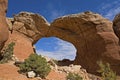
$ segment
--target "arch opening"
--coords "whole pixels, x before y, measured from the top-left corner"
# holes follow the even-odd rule
[[[49,58],[53,58],[53,59],[61,61],[64,60],[68,60],[73,61],[75,59],[76,55],[76,49],[72,43],[68,42],[58,38],[54,37],[50,37],[46,38],[41,38],[35,45],[37,55],[38,54],[49,57]]]

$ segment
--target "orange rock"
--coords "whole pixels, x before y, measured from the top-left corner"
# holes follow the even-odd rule
[[[115,33],[118,37],[120,40],[120,13],[116,15],[113,21],[113,28]]]
[[[16,31],[13,31],[12,35],[10,32],[9,35],[10,33],[9,37],[8,41],[7,39],[6,45],[10,43],[11,42],[15,42],[14,50],[14,54],[20,61],[24,61],[24,59],[28,58],[30,54],[34,53],[32,43],[29,38],[28,38],[24,35]]]
[[[120,73],[119,65],[120,63],[120,48],[118,43],[119,41],[118,37],[115,34],[113,30],[112,23],[112,22],[107,19],[104,18],[98,14],[90,12],[85,13],[77,14],[70,15],[61,17],[55,20],[51,23],[50,29],[47,35],[50,36],[55,36],[64,40],[70,42],[75,46],[77,50],[76,57],[74,63],[75,64],[79,64],[89,72],[93,73],[97,73],[96,72],[98,69],[97,61],[101,60],[104,62],[109,62],[113,70],[116,71],[119,75]]]
[[[7,6],[8,0],[0,0],[0,52],[3,47],[5,42],[8,38],[8,29],[6,21],[6,17],[4,16],[6,16]]]
[[[51,80],[66,80],[66,74],[64,73],[55,72],[53,69],[48,75],[46,79]]]
[[[104,18],[98,14],[90,12],[85,12],[83,13],[70,15],[61,17],[55,20],[49,25],[49,24],[43,17],[33,13],[22,12],[14,17],[13,32],[19,32],[23,36],[25,40],[25,35],[27,41],[32,44],[36,43],[40,38],[45,37],[53,37],[51,36],[57,37],[66,41],[70,42],[75,46],[77,50],[76,57],[74,63],[75,64],[79,64],[89,72],[93,73],[97,73],[96,72],[98,69],[97,61],[102,60],[102,61],[110,63],[112,68],[119,74],[120,74],[119,63],[120,65],[120,47],[118,43],[119,41],[118,37],[115,34],[113,30],[112,23],[112,22],[107,19]],[[25,56],[29,54],[29,53],[24,52],[26,53],[21,55]],[[22,43],[23,42],[19,43],[25,44],[24,42]],[[22,36],[21,35],[21,40],[22,38]],[[26,46],[22,47],[25,48]],[[31,49],[30,47],[29,49]],[[24,49],[23,51],[25,51]],[[32,42],[29,42],[30,41]],[[18,49],[19,51],[19,48]]]

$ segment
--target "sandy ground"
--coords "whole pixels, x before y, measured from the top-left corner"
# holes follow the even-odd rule
[[[4,64],[0,64],[0,80],[40,80],[38,79],[29,79],[25,76],[21,74],[18,73],[19,68],[13,65],[13,63],[8,63]],[[51,71],[47,77],[47,80],[66,80],[65,77],[66,79],[66,75],[64,73],[60,73],[53,71]]]

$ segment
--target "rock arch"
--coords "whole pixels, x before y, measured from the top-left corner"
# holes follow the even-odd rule
[[[13,27],[13,31],[21,34],[28,38],[32,44],[31,45],[37,42],[40,38],[45,37],[57,37],[71,43],[75,46],[77,50],[76,57],[74,63],[75,64],[79,64],[83,66],[89,72],[95,73],[98,68],[97,64],[96,63],[97,61],[102,60],[111,64],[113,69],[117,71],[120,74],[118,70],[119,70],[120,58],[120,52],[119,54],[120,49],[118,43],[119,40],[114,33],[112,26],[112,22],[104,18],[98,14],[90,12],[87,12],[79,14],[75,14],[61,17],[55,20],[50,24],[44,19],[45,18],[36,14],[24,12],[19,13],[21,14],[16,15],[12,21],[14,22],[12,26]],[[7,22],[10,24],[11,24],[11,19]]]
[[[74,64],[79,64],[83,66],[83,67],[89,71],[94,73],[95,70],[95,73],[98,68],[98,65],[97,67],[96,62],[102,60],[106,62],[108,62],[112,65],[116,65],[118,60],[119,61],[120,61],[120,57],[119,53],[120,49],[118,45],[119,40],[118,39],[114,33],[113,30],[112,26],[112,22],[111,22],[108,20],[97,14],[89,12],[84,12],[86,13],[76,14],[70,15],[59,18],[52,22],[50,27],[51,27],[49,31],[48,36],[56,36],[62,39],[70,42],[73,43],[77,50],[76,56],[77,55],[75,59]],[[118,67],[112,66],[113,67],[117,69],[118,69]]]

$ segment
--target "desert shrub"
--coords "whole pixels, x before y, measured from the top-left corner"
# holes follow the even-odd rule
[[[100,68],[101,69],[97,71],[101,74],[102,78],[102,80],[116,80],[116,73],[111,70],[110,65],[109,63],[102,64],[104,63],[101,61],[99,61],[98,64]]]
[[[46,59],[44,58],[40,55],[35,54],[31,54],[28,59],[24,59],[26,60],[21,64],[19,65],[20,69],[20,72],[25,73],[30,72],[28,71],[33,71],[37,74],[35,75],[42,77],[40,78],[45,78],[47,76],[51,69],[50,70],[50,65],[48,65]]]
[[[0,56],[1,56],[0,64],[1,63],[5,63],[9,61],[10,60],[12,60],[13,52],[15,43],[13,42],[12,42],[9,44],[8,45],[3,51],[3,53],[2,51]]]
[[[83,80],[83,79],[79,74],[73,73],[69,73],[67,76],[67,80]]]

